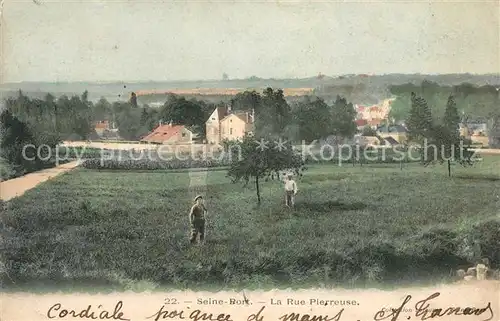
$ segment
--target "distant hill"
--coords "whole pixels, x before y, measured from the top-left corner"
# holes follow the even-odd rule
[[[126,100],[132,91],[166,91],[172,89],[223,88],[239,89],[272,87],[277,88],[314,88],[316,94],[329,99],[338,94],[342,94],[345,90],[349,91],[354,87],[355,93],[351,96],[358,103],[373,103],[388,96],[387,88],[391,85],[395,85],[407,83],[419,83],[425,80],[431,81],[443,85],[455,85],[466,82],[476,85],[500,85],[500,74],[479,75],[465,74],[432,75],[410,74],[389,74],[387,75],[347,75],[335,77],[327,76],[296,79],[263,79],[256,77],[251,77],[247,79],[194,81],[163,81],[129,82],[61,82],[57,83],[35,82],[7,83],[0,85],[0,93],[4,98],[12,95],[16,95],[18,90],[21,90],[31,97],[43,98],[49,92],[57,96],[65,94],[69,96],[77,94],[79,95],[86,90],[89,92],[89,99],[96,101],[103,96],[110,101]]]

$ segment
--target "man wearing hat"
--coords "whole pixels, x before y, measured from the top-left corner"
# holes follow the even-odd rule
[[[201,195],[197,195],[194,200],[195,204],[191,208],[189,216],[189,220],[191,229],[190,243],[192,244],[196,243],[198,234],[199,234],[200,238],[200,243],[204,244],[205,232],[205,217],[206,209],[203,203],[203,198]]]

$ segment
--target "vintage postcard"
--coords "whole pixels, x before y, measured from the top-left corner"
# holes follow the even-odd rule
[[[64,320],[155,320],[236,321],[500,320],[500,3],[496,1],[309,1],[1,0],[0,135],[0,321]]]

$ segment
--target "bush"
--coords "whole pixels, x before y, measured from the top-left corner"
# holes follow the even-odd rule
[[[0,158],[0,176],[2,181],[7,180],[14,177],[16,173],[12,166],[4,159],[2,158]]]

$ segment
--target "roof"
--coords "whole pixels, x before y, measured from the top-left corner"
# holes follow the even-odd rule
[[[98,129],[105,129],[109,127],[109,121],[105,120],[104,121],[100,121],[96,123],[95,128]]]
[[[170,125],[166,124],[168,125],[163,125],[159,126],[155,129],[149,134],[140,140],[143,141],[158,143],[162,143],[167,140],[168,140],[176,135],[183,129],[185,129],[185,125]]]
[[[384,121],[381,119],[371,119],[373,120],[369,120],[368,123],[368,124],[373,125],[379,125]]]
[[[227,116],[229,112],[229,108],[226,106],[222,107],[216,107],[213,111],[211,115],[213,115],[215,111],[216,115],[217,113],[218,121],[220,121]],[[207,122],[210,122],[211,120],[210,116],[207,120]]]
[[[226,106],[222,107],[218,107],[216,108],[218,116],[218,120],[220,120],[224,118],[228,113],[228,107]]]
[[[386,137],[384,138],[386,142],[387,141],[390,145],[399,145],[399,142],[392,137],[388,136],[390,137]]]
[[[244,122],[249,124],[252,123],[252,118],[248,112],[237,112],[228,115],[221,120],[222,121],[234,115],[235,116]],[[247,121],[247,116],[248,118],[249,121]]]
[[[363,119],[358,119],[355,121],[357,126],[363,126],[367,124],[367,120]]]
[[[378,145],[380,144],[380,140],[378,137],[374,136],[362,136],[358,137],[358,143],[362,144],[363,145]]]
[[[377,129],[379,132],[388,133],[406,133],[407,131],[407,130],[404,126],[400,125],[390,125],[389,127],[385,126],[381,126]]]
[[[234,114],[246,123],[252,123],[252,118],[249,112],[237,112]]]

